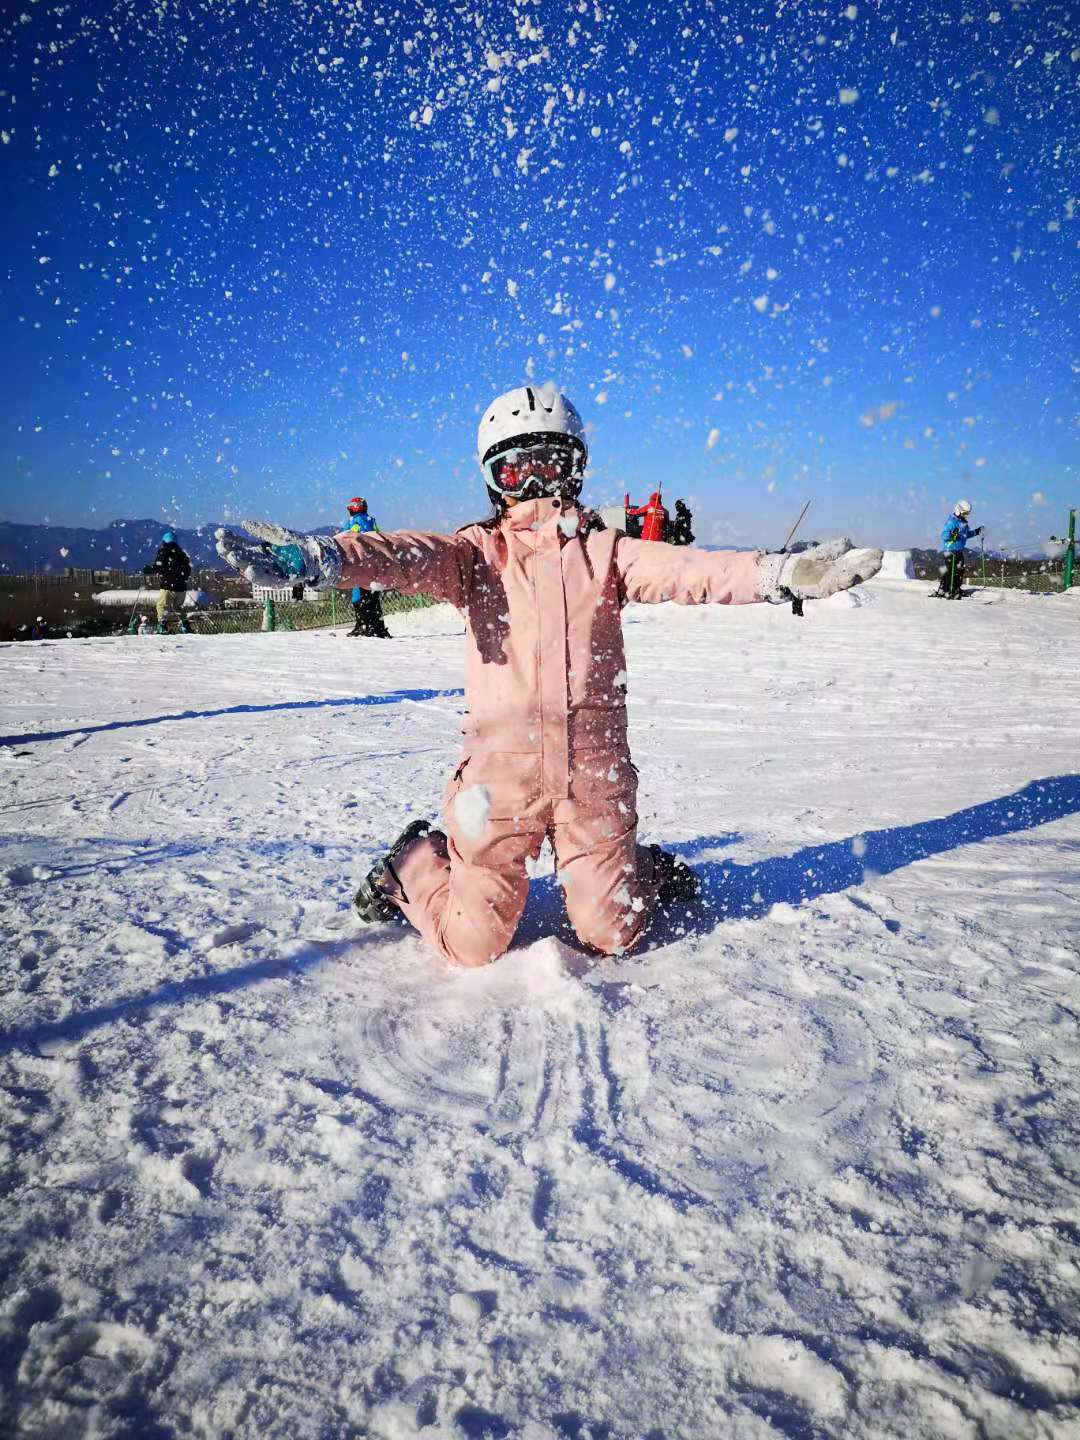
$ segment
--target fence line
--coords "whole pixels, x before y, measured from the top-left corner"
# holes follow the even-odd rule
[[[325,599],[317,601],[269,599],[242,607],[184,610],[184,619],[193,634],[225,634],[248,633],[265,630],[284,631],[299,631],[354,623],[354,614],[346,593],[331,591]],[[435,597],[424,595],[405,595],[392,591],[381,592],[384,617],[430,607],[438,603]]]

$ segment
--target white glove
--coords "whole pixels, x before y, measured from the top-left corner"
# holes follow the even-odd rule
[[[223,528],[216,530],[216,550],[223,559],[255,585],[273,587],[301,583],[307,588],[318,591],[335,588],[340,578],[342,563],[341,552],[331,537],[296,532],[269,522],[246,520],[242,522],[246,534]]]
[[[760,561],[760,589],[763,598],[776,604],[789,599],[816,599],[825,598],[874,577],[882,565],[883,550],[871,548],[853,549],[850,539],[838,538],[809,548],[797,554],[766,554]]]

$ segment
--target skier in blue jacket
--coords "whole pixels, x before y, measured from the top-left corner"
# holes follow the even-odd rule
[[[386,628],[383,617],[380,592],[353,587],[351,598],[355,619],[354,627],[349,633],[349,637],[392,638]],[[354,496],[347,504],[348,520],[344,530],[363,533],[380,531],[378,525],[369,514],[366,499]]]
[[[968,539],[981,535],[983,527],[970,528],[968,519],[972,509],[971,502],[962,498],[957,504],[951,516],[946,520],[941,533],[941,543],[944,559],[938,591],[934,593],[944,598],[956,599],[961,598],[965,569],[964,552]]]

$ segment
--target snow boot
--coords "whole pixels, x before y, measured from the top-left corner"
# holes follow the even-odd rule
[[[650,849],[652,854],[654,876],[657,882],[657,907],[665,911],[680,903],[688,904],[696,898],[699,889],[697,876],[691,867],[680,857],[665,851],[657,845],[652,845]]]
[[[414,840],[428,833],[432,829],[428,821],[414,820],[402,831],[387,854],[374,865],[360,885],[353,899],[353,905],[360,920],[366,923],[387,923],[401,912],[381,882],[386,879],[400,889],[400,882],[393,868],[393,860]]]

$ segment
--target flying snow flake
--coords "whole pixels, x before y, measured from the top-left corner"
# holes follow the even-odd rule
[[[752,299],[751,303],[758,313],[764,313],[768,308],[769,302],[769,298],[767,294],[763,294]]]
[[[506,282],[506,288],[508,295],[512,298],[517,298],[519,289],[518,284],[514,279],[508,278]]]
[[[613,272],[609,272],[605,275],[603,284],[605,291],[610,291],[616,286],[616,277]]]
[[[706,442],[707,449],[713,449],[720,439],[720,431],[714,428],[709,431]]]
[[[839,103],[843,106],[848,106],[857,102],[859,98],[859,92],[857,88],[853,87],[843,87],[839,92]]]

